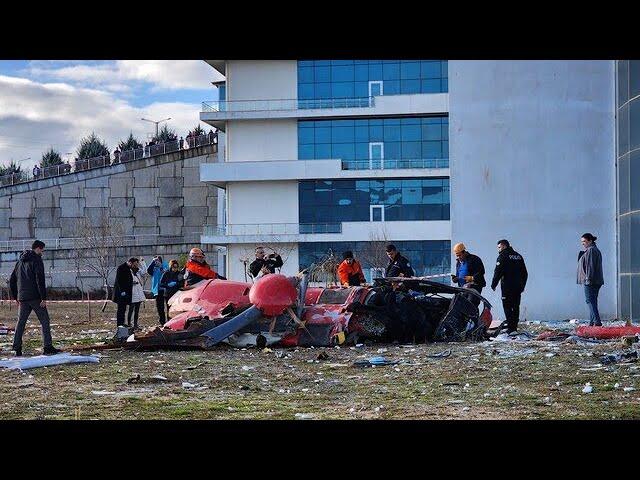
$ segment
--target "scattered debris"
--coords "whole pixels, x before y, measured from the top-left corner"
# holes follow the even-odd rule
[[[297,413],[294,415],[296,419],[305,420],[313,419],[313,415],[308,413]]]
[[[11,369],[25,370],[33,368],[45,367],[65,364],[80,363],[99,363],[99,358],[94,355],[85,356],[79,355],[73,355],[69,353],[61,353],[54,355],[40,355],[32,357],[16,357],[6,360],[0,362],[0,367]]]
[[[182,387],[186,389],[192,389],[197,387],[199,385],[188,382],[182,382]]]
[[[361,360],[354,362],[353,366],[363,368],[373,367],[377,366],[381,366],[394,365],[400,363],[399,361],[390,361],[381,356],[373,357],[366,360]]]
[[[589,382],[587,382],[582,390],[583,393],[589,394],[593,392],[593,388]]]
[[[329,359],[329,355],[324,351],[323,351],[317,355],[317,360],[327,360]]]
[[[622,362],[634,362],[638,361],[638,351],[633,351],[631,352],[625,352],[612,354],[608,354],[601,357],[600,362],[604,365]]]
[[[103,395],[115,395],[116,393],[117,392],[109,391],[99,390],[95,390],[91,392],[93,393],[91,394],[100,396]]]
[[[635,388],[633,387],[624,387],[623,390],[625,392],[630,392],[635,390]]]
[[[199,367],[206,364],[208,362],[204,361],[195,365],[186,367],[186,370],[194,370]]]
[[[168,381],[167,377],[165,377],[161,375],[155,375],[151,377],[151,381],[152,380],[159,382],[164,382]]]
[[[446,350],[435,354],[430,354],[426,356],[429,358],[446,358],[450,356],[451,356],[452,352],[451,348]]]

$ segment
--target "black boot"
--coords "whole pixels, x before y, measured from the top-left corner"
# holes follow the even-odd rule
[[[22,349],[21,347],[19,348],[14,349],[15,353],[16,358],[17,357],[22,356]]]
[[[52,355],[60,353],[62,353],[62,350],[60,350],[54,347],[55,346],[51,346],[49,347],[45,347],[43,350],[43,354],[46,355]]]

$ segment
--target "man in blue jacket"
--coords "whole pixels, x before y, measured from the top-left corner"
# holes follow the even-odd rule
[[[160,287],[160,281],[163,275],[168,269],[168,263],[163,263],[162,256],[156,256],[147,268],[147,272],[152,279],[151,291],[156,301],[156,306],[159,317],[159,323],[163,326],[166,321],[165,306],[164,289]]]

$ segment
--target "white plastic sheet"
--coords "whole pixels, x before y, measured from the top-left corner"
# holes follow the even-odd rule
[[[42,355],[31,357],[17,357],[0,361],[0,367],[11,369],[25,370],[29,369],[56,365],[78,363],[99,363],[99,358],[94,355],[73,355],[69,353],[61,353],[54,355]]]

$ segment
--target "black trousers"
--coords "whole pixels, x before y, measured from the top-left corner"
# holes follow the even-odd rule
[[[519,319],[519,313],[521,298],[521,293],[516,295],[510,295],[502,296],[502,302],[505,315],[507,323],[507,328],[509,332],[517,330]]]
[[[117,326],[125,325],[125,316],[127,307],[127,303],[122,301],[117,303],[117,311],[116,315],[117,321]]]
[[[131,321],[133,316],[133,326],[137,328],[138,326],[138,321],[139,313],[141,302],[137,302],[129,305],[128,315],[127,320],[127,325],[131,327]]]
[[[159,291],[155,298],[156,306],[159,318],[160,325],[164,325],[166,323],[168,316],[168,298],[165,296],[163,291]]]
[[[50,318],[47,309],[40,306],[41,300],[32,300],[30,301],[21,301],[19,308],[19,319],[16,326],[13,343],[13,349],[17,350],[22,348],[22,339],[28,318],[31,312],[35,312],[42,328],[43,344],[44,348],[49,348],[53,346],[50,325]]]

